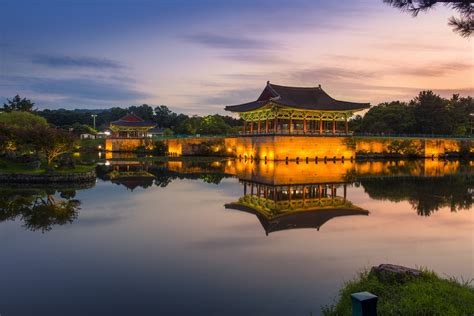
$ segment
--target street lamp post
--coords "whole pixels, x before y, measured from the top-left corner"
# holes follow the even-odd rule
[[[92,114],[91,116],[93,119],[93,128],[96,129],[96,119],[97,115],[96,114]]]

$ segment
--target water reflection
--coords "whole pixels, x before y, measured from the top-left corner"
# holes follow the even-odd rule
[[[218,185],[225,178],[238,178],[241,185],[240,198],[236,201],[227,201],[225,208],[248,212],[256,216],[267,234],[277,231],[295,228],[315,228],[319,230],[323,224],[334,218],[344,216],[368,216],[370,211],[354,205],[347,193],[349,187],[362,187],[372,200],[388,200],[394,202],[408,201],[412,208],[421,216],[429,216],[441,208],[448,207],[453,212],[472,209],[474,183],[472,162],[429,160],[342,162],[324,161],[307,163],[263,162],[239,160],[223,160],[210,162],[131,160],[121,160],[111,160],[97,168],[98,179],[125,187],[131,191],[150,188],[154,186],[164,188],[177,179],[193,179]],[[31,187],[27,189],[7,187],[0,191],[0,221],[21,220],[27,230],[46,232],[57,226],[71,223],[78,217],[81,201],[75,198],[76,190],[91,188],[95,183],[72,187],[46,186]]]
[[[388,200],[393,202],[408,201],[414,210],[421,216],[429,216],[441,208],[445,207],[449,207],[452,212],[464,210],[469,210],[473,204],[473,199],[474,177],[467,175],[446,175],[441,177],[381,178],[368,178],[360,180],[360,183],[369,197],[378,200]]]
[[[368,211],[353,205],[347,198],[347,184],[313,184],[280,186],[256,183],[242,180],[244,195],[236,202],[230,203],[225,205],[226,208],[255,214],[264,228],[266,234],[278,231],[299,228],[315,228],[319,230],[323,224],[333,218],[342,216],[369,215]],[[338,190],[343,192],[343,196],[338,196]]]
[[[8,221],[19,220],[23,223],[23,227],[28,230],[45,232],[49,231],[55,226],[59,226],[72,223],[78,216],[81,203],[77,198],[75,200],[76,190],[93,187],[93,183],[74,187],[58,187],[52,186],[42,187],[31,187],[27,189],[18,188],[2,187],[0,191],[0,221]]]
[[[131,190],[140,187],[145,189],[153,185],[165,187],[176,179],[199,179],[207,183],[219,184],[223,178],[237,177],[243,185],[244,195],[239,201],[226,205],[235,207],[236,203],[252,208],[258,205],[264,205],[264,209],[253,210],[268,220],[277,215],[288,214],[301,206],[305,210],[314,210],[317,205],[310,204],[315,201],[324,207],[327,203],[339,206],[340,199],[333,193],[340,189],[344,191],[343,203],[350,203],[346,196],[347,186],[362,186],[371,198],[379,200],[388,200],[396,202],[407,201],[419,215],[428,216],[440,208],[448,206],[454,211],[471,209],[473,202],[473,166],[469,162],[442,160],[416,160],[345,162],[336,161],[302,162],[272,162],[241,160],[229,160],[208,162],[184,161],[170,161],[164,162],[113,160],[98,171],[99,178],[124,186]],[[347,204],[331,215],[346,214],[355,214],[353,205],[350,213],[340,211],[349,209]],[[255,185],[255,192],[248,194],[246,189],[253,190]],[[321,227],[310,224],[308,219],[308,225],[317,228]],[[314,216],[306,212],[303,216]]]

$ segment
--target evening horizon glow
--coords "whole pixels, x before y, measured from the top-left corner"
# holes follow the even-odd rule
[[[446,98],[457,92],[464,96],[474,94],[472,40],[460,37],[447,26],[447,19],[456,13],[442,6],[414,18],[378,1],[351,1],[332,3],[321,1],[243,1],[233,2],[212,0],[188,1],[49,1],[45,2],[4,0],[0,6],[7,14],[1,19],[0,56],[0,98],[2,103],[17,94],[30,99],[41,109],[47,108],[88,109],[147,104],[154,106],[164,104],[174,111],[189,114],[203,114],[224,113],[223,106],[255,100],[268,80],[276,84],[295,86],[322,86],[327,93],[337,99],[375,104],[393,100],[409,101],[422,90],[432,90]]]

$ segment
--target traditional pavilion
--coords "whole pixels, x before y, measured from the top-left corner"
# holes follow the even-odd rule
[[[256,101],[232,106],[226,106],[225,110],[237,113],[243,120],[243,134],[345,134],[349,134],[348,125],[348,120],[355,112],[369,108],[371,104],[335,100],[326,93],[321,87],[291,87],[272,84],[268,81],[266,86]]]
[[[152,122],[144,120],[133,113],[129,113],[118,120],[110,123],[110,129],[112,132],[112,138],[145,138],[148,131],[156,126],[156,124]]]
[[[354,216],[360,215],[365,216],[370,215],[368,211],[354,205],[347,199],[347,183],[326,183],[291,185],[271,185],[243,180],[244,194],[237,202],[225,204],[226,209],[232,209],[249,213],[256,215],[265,231],[267,235],[273,232],[291,229],[304,228],[311,228],[319,230],[323,224],[332,219],[337,217]],[[337,191],[342,189],[342,196],[338,195]]]

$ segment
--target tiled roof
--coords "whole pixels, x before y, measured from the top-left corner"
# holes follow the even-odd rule
[[[119,120],[111,122],[110,125],[119,126],[123,126],[128,127],[132,126],[141,127],[149,127],[147,126],[153,127],[157,125],[153,122],[148,121],[144,121],[143,119],[132,113],[128,113],[128,114],[119,119]]]
[[[259,98],[255,101],[233,106],[226,106],[225,110],[233,112],[245,112],[255,110],[268,104],[273,103],[279,105],[298,109],[328,111],[338,111],[361,110],[371,107],[369,103],[360,103],[336,100],[331,97],[320,87],[291,87],[272,84],[267,81],[267,85],[261,94]]]

